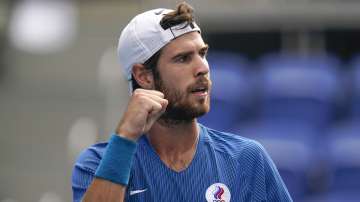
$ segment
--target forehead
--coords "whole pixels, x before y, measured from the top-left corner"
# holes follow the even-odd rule
[[[193,32],[187,33],[176,38],[169,43],[165,46],[164,45],[163,52],[165,53],[174,54],[185,51],[188,51],[200,49],[204,47],[206,45],[202,38],[200,33],[195,31]]]

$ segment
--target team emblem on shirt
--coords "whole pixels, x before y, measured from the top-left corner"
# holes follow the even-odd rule
[[[208,187],[208,188],[206,191],[205,195],[207,202],[230,202],[231,195],[229,190],[227,186],[225,184],[221,183],[215,183]]]

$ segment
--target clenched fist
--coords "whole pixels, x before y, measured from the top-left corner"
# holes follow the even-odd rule
[[[164,99],[164,95],[162,92],[154,90],[136,89],[133,93],[131,97],[127,108],[115,132],[127,138],[135,141],[143,134],[149,131],[152,126],[157,119],[164,113],[168,104],[168,100]]]

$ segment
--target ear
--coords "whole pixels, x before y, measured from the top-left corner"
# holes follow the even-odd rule
[[[133,68],[132,69],[132,73],[133,77],[142,88],[147,89],[153,89],[154,83],[153,75],[151,70],[147,69],[143,64],[134,64]]]

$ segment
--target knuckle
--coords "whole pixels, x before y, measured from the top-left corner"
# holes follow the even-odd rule
[[[168,104],[168,100],[164,99],[162,99],[161,102],[161,104],[165,105]]]
[[[144,97],[144,93],[140,91],[137,91],[139,92],[133,93],[133,97],[136,99],[140,99]]]
[[[159,91],[160,98],[161,96],[163,99],[164,95],[163,93]]]
[[[140,91],[139,87],[137,90],[136,88],[133,92],[133,94],[136,94],[140,92]]]
[[[140,94],[141,92],[141,90],[139,89],[137,89],[133,91],[133,96],[136,96]]]

